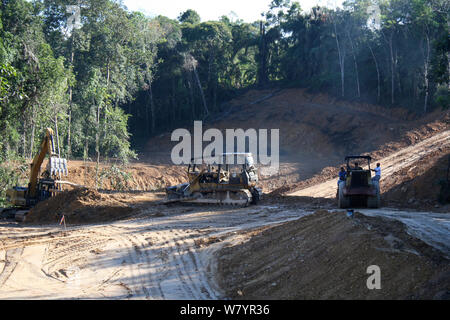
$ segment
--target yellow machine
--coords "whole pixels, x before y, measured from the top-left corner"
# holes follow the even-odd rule
[[[255,168],[252,154],[248,153],[230,153],[217,156],[220,157],[241,157],[243,165],[232,165],[225,161],[217,165],[208,164],[204,165],[197,165],[194,160],[188,167],[187,173],[189,182],[166,188],[166,192],[167,198],[165,203],[181,202],[211,204],[243,205],[256,204],[260,199],[262,195],[262,190],[256,187],[258,180],[257,168]],[[234,161],[229,162],[234,164]]]
[[[21,221],[30,208],[40,201],[42,201],[52,196],[60,187],[56,182],[55,179],[58,174],[67,175],[67,163],[66,159],[60,158],[56,155],[55,151],[53,135],[53,129],[47,128],[40,147],[40,152],[34,158],[31,164],[30,177],[28,187],[15,187],[6,191],[6,200],[14,207],[6,209],[3,209],[2,216],[15,219]],[[41,166],[47,154],[50,157],[47,169],[40,177],[40,172]]]

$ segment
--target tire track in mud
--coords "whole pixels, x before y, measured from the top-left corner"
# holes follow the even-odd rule
[[[89,225],[68,231],[63,237],[55,234],[37,239],[29,238],[22,242],[22,246],[35,245],[34,240],[38,240],[40,245],[45,245],[45,252],[41,250],[42,262],[37,263],[44,276],[59,281],[52,284],[52,289],[44,290],[46,295],[54,297],[132,299],[185,299],[189,300],[218,299],[221,295],[210,269],[215,248],[198,246],[196,240],[208,237],[218,232],[233,237],[236,231],[257,227],[262,224],[272,224],[288,216],[291,220],[294,213],[277,210],[277,215],[263,220],[258,219],[259,208],[249,211],[247,209],[227,211],[227,215],[211,213],[209,208],[201,208],[187,215],[180,215],[175,212],[171,215],[157,219],[153,217],[102,225]],[[80,268],[80,285],[66,289],[72,279],[69,267]],[[30,298],[41,295],[42,291],[37,287]]]
[[[131,256],[135,261],[134,265],[137,270],[140,275],[137,279],[144,279],[147,281],[138,283],[141,287],[146,299],[154,299],[157,297],[162,297],[162,291],[160,291],[159,286],[155,282],[150,271],[152,264],[151,258],[148,251],[150,246],[149,242],[141,236],[136,234],[127,234],[122,236],[132,246],[128,246],[128,251],[131,255]],[[146,267],[142,269],[142,265],[145,265]]]
[[[94,233],[98,236],[107,238],[108,243],[112,241],[116,242],[118,253],[111,256],[112,259],[123,259],[115,268],[117,269],[114,274],[121,274],[127,278],[121,280],[119,284],[126,289],[128,293],[127,298],[143,296],[148,299],[150,296],[144,284],[140,281],[141,277],[139,270],[136,266],[140,264],[140,257],[139,246],[128,237],[123,234],[127,231],[124,228],[112,225],[108,225],[98,229]],[[110,278],[95,287],[103,287],[111,283],[112,278]]]
[[[187,280],[188,276],[184,271],[182,267],[183,263],[178,257],[178,253],[174,251],[175,243],[173,239],[166,236],[166,232],[157,232],[157,236],[161,239],[160,245],[166,252],[165,254],[168,258],[169,265],[173,267],[172,274],[174,274],[176,279],[181,283],[178,286],[180,291],[182,291],[184,295],[183,299],[192,299],[196,300],[199,299],[196,293],[197,290],[193,290],[192,286],[188,285],[192,282],[192,279]],[[169,232],[173,232],[173,230],[169,230]]]
[[[94,250],[98,249],[104,245],[108,240],[95,238],[88,236],[90,233],[75,236],[69,240],[62,238],[55,243],[51,243],[48,247],[44,262],[42,268],[45,274],[59,280],[66,278],[68,278],[64,275],[65,269],[84,264],[87,254]]]
[[[5,284],[14,271],[21,257],[24,250],[23,246],[18,248],[12,249],[6,251],[5,254],[5,260],[3,269],[0,274],[0,288]]]
[[[189,276],[190,280],[194,283],[190,275],[193,274],[198,276],[199,287],[197,287],[201,295],[201,299],[215,299],[217,298],[204,276],[206,269],[199,261],[198,255],[195,249],[194,250],[195,243],[193,239],[190,239],[190,241],[182,240],[175,240],[176,247],[179,255],[183,263],[185,271]]]
[[[138,285],[134,279],[141,279],[143,276],[140,269],[140,263],[144,262],[149,266],[145,269],[154,271],[148,272],[147,277],[148,284],[143,286],[144,292],[150,287],[150,292],[147,291],[146,298],[156,298],[165,299],[166,295],[164,289],[168,290],[166,281],[170,281],[170,295],[176,290],[184,299],[213,299],[215,295],[206,280],[203,276],[198,257],[194,249],[193,251],[195,233],[185,232],[178,230],[162,230],[147,226],[143,229],[138,229],[122,226],[108,226],[108,234],[119,233],[123,243],[128,242],[127,246],[130,255],[131,265],[139,267],[131,270],[132,274],[130,278],[131,286],[136,288]],[[136,294],[139,295],[139,289]]]
[[[207,290],[202,286],[198,285],[202,285],[201,280],[201,275],[195,267],[193,262],[188,254],[188,250],[185,245],[185,241],[177,240],[181,237],[179,237],[172,240],[170,248],[174,249],[172,251],[178,262],[177,265],[182,273],[188,281],[186,283],[190,288],[195,289],[191,291],[196,295],[196,300],[205,298],[210,299],[210,296]],[[199,277],[199,281],[194,280],[192,275],[195,275]],[[181,233],[175,232],[176,237]],[[206,293],[206,296],[203,295]]]
[[[106,227],[101,230],[102,234],[112,237],[117,241],[120,248],[125,251],[126,257],[121,264],[121,269],[125,268],[122,273],[127,273],[130,275],[120,283],[130,291],[129,298],[136,297],[144,297],[147,299],[163,299],[164,295],[158,282],[154,280],[151,271],[155,263],[158,259],[155,255],[151,255],[151,248],[153,244],[148,241],[152,237],[141,235],[139,230],[122,226],[111,225]]]

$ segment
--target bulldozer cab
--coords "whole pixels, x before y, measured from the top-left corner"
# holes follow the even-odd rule
[[[367,169],[365,170],[370,172],[370,165],[372,158],[369,156],[347,156],[345,159],[347,167],[347,171],[351,171],[364,170],[360,165],[365,163],[367,164]]]
[[[250,153],[225,153],[215,157],[209,158],[201,158],[202,164],[198,164],[199,161],[195,159],[191,159],[191,162],[188,166],[187,170],[189,181],[192,183],[197,181],[200,183],[214,183],[236,185],[240,185],[255,184],[257,181],[257,174],[252,154]]]
[[[166,188],[167,199],[165,203],[181,202],[241,205],[255,204],[259,201],[262,195],[262,190],[256,187],[258,180],[257,170],[254,165],[253,158],[250,153],[227,153],[209,158],[192,159],[187,169],[188,182]]]
[[[372,158],[369,156],[348,156],[345,158],[347,165],[347,177],[345,182],[339,182],[337,193],[338,204],[339,208],[360,207],[378,208],[380,205],[380,193],[379,182],[372,182],[371,175],[370,165]]]
[[[348,156],[344,159],[346,160],[348,176],[347,174],[347,186],[352,187],[368,187],[371,183],[371,174],[370,165],[372,158],[369,156]],[[364,167],[360,166],[364,164]],[[365,166],[368,169],[364,169]]]
[[[220,174],[220,168],[217,166],[210,165],[204,164],[199,165],[194,163],[190,163],[192,164],[189,164],[187,173],[188,173],[189,180],[192,184],[193,181],[199,180],[200,183],[211,183],[218,182],[218,178]]]

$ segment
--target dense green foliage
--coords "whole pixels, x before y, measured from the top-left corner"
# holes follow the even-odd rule
[[[176,21],[162,16],[150,18],[136,12],[130,12],[118,2],[110,0],[36,0],[31,2],[23,0],[1,0],[0,5],[0,159],[32,156],[36,151],[46,127],[57,128],[58,149],[62,156],[97,159],[112,157],[126,160],[136,156],[130,142],[141,142],[158,133],[191,123],[195,119],[204,119],[224,110],[226,101],[247,88],[273,86],[298,86],[343,97],[379,103],[387,107],[402,106],[418,113],[423,113],[440,106],[449,108],[449,2],[445,0],[348,0],[342,9],[315,8],[310,12],[303,12],[299,4],[288,0],[273,0],[261,20],[250,23],[232,20],[225,16],[218,21],[202,21],[194,10],[183,11]],[[79,17],[75,14],[67,7],[78,3]],[[379,9],[379,19],[370,13],[371,8]],[[371,24],[371,16],[377,19]]]

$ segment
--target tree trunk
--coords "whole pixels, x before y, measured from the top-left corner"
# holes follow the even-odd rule
[[[72,107],[71,102],[70,100],[69,106],[68,123],[68,128],[67,145],[67,158],[69,159],[71,156],[71,129],[72,111]],[[71,95],[71,92],[70,93]]]
[[[152,85],[152,81],[149,81],[148,87],[149,86],[147,93],[149,98],[150,111],[150,115],[148,111],[148,105],[146,108],[146,124],[147,134],[153,134],[155,131],[156,122],[155,119],[155,110],[153,98]],[[150,119],[149,119],[151,116],[151,122]]]
[[[423,112],[426,113],[427,111],[428,102],[429,96],[429,82],[428,75],[429,71],[430,51],[430,41],[428,33],[426,33],[426,54],[424,53],[425,60],[424,63],[424,74],[425,92],[424,107]]]
[[[192,116],[192,120],[195,120],[196,115],[195,114],[195,103],[193,91],[192,77],[192,73],[189,73],[189,77],[187,82],[188,82],[189,93],[190,97],[191,108]]]
[[[88,136],[88,130],[89,126],[87,125],[86,124],[85,138],[85,142],[83,155],[84,169],[84,185],[87,186],[87,163],[86,163],[88,156],[89,151]]]
[[[213,88],[213,110],[217,111],[217,77],[215,76]]]
[[[30,146],[30,153],[29,158],[32,159],[33,157],[34,140],[35,134],[35,120],[34,122],[35,116],[35,104],[33,104],[32,113],[31,121],[32,125],[31,135]]]
[[[450,51],[448,51],[447,54],[448,70],[448,90],[450,90]],[[448,30],[450,30],[450,11],[447,11],[447,22]]]
[[[205,112],[205,116],[208,116],[209,112],[208,108],[207,107],[206,101],[203,90],[201,84],[196,68],[194,67],[193,69],[194,73],[197,83],[198,86],[201,94],[202,99]]]
[[[336,41],[338,53],[339,63],[340,67],[341,79],[341,94],[343,98],[345,95],[345,87],[344,83],[345,79],[345,57],[340,46],[340,45],[337,32],[337,28],[335,20],[333,19],[334,28]]]
[[[354,61],[356,78],[357,90],[357,95],[359,99],[361,97],[360,90],[360,84],[359,79],[358,66],[354,47],[353,42],[350,36],[350,34],[347,30],[347,35],[351,46],[353,59]]]
[[[69,159],[71,156],[71,131],[72,111],[72,107],[73,95],[72,88],[73,87],[69,86],[69,103],[68,122],[68,126],[67,145],[67,158]],[[73,38],[73,34],[72,36],[72,41],[71,39],[72,44],[71,49],[71,66],[73,66],[74,56],[73,45],[74,41]]]
[[[391,70],[391,105],[394,105],[395,99],[395,64],[393,50],[393,45],[392,41],[393,36],[392,33],[389,39],[390,58]]]
[[[60,150],[59,136],[58,127],[58,120],[57,115],[55,110],[54,122],[55,124],[55,131],[57,143],[58,153],[58,157],[61,157]]]
[[[266,85],[268,81],[267,68],[267,50],[265,26],[264,26],[262,20],[260,23],[260,40],[259,49],[260,55],[258,73],[258,77],[257,81],[259,87],[262,87]]]
[[[107,103],[104,104],[105,109],[104,114],[104,131],[103,138],[106,138],[107,132]],[[107,85],[106,83],[107,92],[109,93],[110,74],[110,64],[108,61],[107,68]],[[117,98],[116,100],[116,105],[117,103]]]
[[[27,145],[26,134],[28,126],[28,122],[26,116],[25,117],[23,125],[23,126],[22,144],[23,144],[22,156],[25,158],[27,154],[27,150],[26,149]],[[7,154],[5,149],[5,151],[5,157]]]
[[[178,120],[176,116],[177,103],[176,102],[176,94],[175,81],[175,77],[172,77],[172,85],[171,100],[171,104],[172,106],[171,111],[173,124],[175,124],[177,121]]]
[[[98,189],[99,168],[100,154],[99,142],[100,134],[99,129],[100,131],[100,104],[99,102],[97,108],[96,127],[96,152],[97,156],[96,165],[96,189]]]
[[[150,131],[150,126],[149,121],[150,123],[149,114],[149,107],[147,103],[145,106],[145,126],[146,134],[149,135],[151,130]],[[148,91],[147,90],[147,94],[148,94],[150,98],[150,95]]]
[[[380,85],[380,72],[377,60],[371,47],[369,43],[369,48],[370,50],[375,63],[377,74],[377,103],[381,102],[380,101],[381,92]]]

